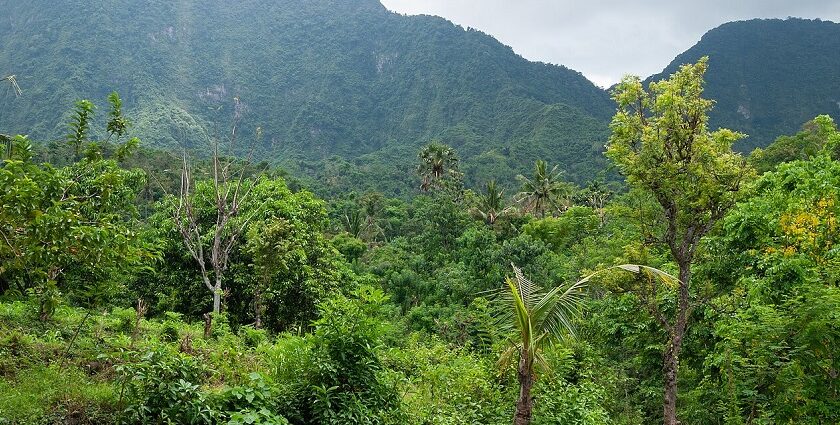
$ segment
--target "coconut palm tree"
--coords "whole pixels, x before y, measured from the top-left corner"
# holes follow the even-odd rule
[[[504,215],[513,209],[509,206],[505,206],[504,193],[498,186],[495,180],[490,180],[486,185],[485,193],[479,195],[477,205],[471,209],[473,215],[483,220],[487,224],[492,226],[496,221],[498,217]]]
[[[519,268],[513,264],[514,278],[506,278],[506,287],[500,293],[499,298],[506,307],[500,318],[500,327],[515,330],[518,336],[500,358],[499,365],[504,369],[518,356],[517,376],[520,386],[520,392],[513,421],[514,425],[527,425],[531,422],[533,407],[532,388],[535,380],[537,367],[547,370],[548,366],[541,353],[545,346],[564,337],[574,337],[573,318],[579,314],[582,305],[585,287],[592,278],[600,274],[617,269],[636,274],[643,278],[642,291],[648,291],[643,287],[655,285],[657,280],[669,287],[675,287],[679,280],[670,274],[652,267],[632,264],[622,264],[595,272],[569,286],[559,286],[549,290],[544,290],[526,278]]]
[[[436,188],[443,188],[446,178],[457,178],[461,175],[458,170],[458,159],[453,149],[447,145],[437,142],[433,142],[423,148],[418,155],[420,163],[416,169],[421,178],[421,190],[426,191]]]
[[[579,281],[567,287],[559,286],[550,290],[544,290],[526,278],[518,267],[513,264],[514,278],[506,278],[506,287],[500,294],[500,298],[507,307],[502,315],[501,326],[514,328],[519,335],[500,358],[500,366],[510,365],[518,354],[517,375],[520,387],[520,394],[516,404],[516,410],[513,421],[514,425],[525,425],[530,423],[533,409],[532,387],[535,381],[535,371],[538,366],[544,368],[548,367],[542,355],[542,351],[546,345],[566,336],[574,336],[572,320],[579,312],[582,303],[585,281]]]
[[[561,181],[562,173],[557,170],[559,166],[554,166],[549,172],[546,161],[538,160],[535,164],[534,174],[532,178],[528,178],[522,175],[517,176],[522,183],[522,190],[517,196],[516,202],[523,204],[525,210],[544,217],[547,210],[563,210],[569,207],[569,201],[572,190],[571,184]]]

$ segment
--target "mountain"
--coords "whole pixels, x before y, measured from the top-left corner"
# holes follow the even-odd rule
[[[705,97],[716,100],[716,105],[710,116],[711,125],[734,129],[749,134],[749,138],[739,143],[738,147],[744,151],[769,145],[778,135],[795,133],[806,122],[821,114],[828,114],[836,118],[840,115],[840,24],[826,21],[789,18],[785,20],[773,19],[764,20],[760,19],[728,23],[707,32],[696,45],[678,56],[660,74],[650,77],[647,81],[659,80],[675,72],[681,64],[696,62],[701,56],[709,56],[709,68],[706,75]]]
[[[227,135],[235,123],[240,146],[259,138],[260,158],[279,161],[292,170],[316,176],[329,186],[351,176],[372,187],[383,188],[383,174],[403,181],[385,189],[399,192],[412,183],[412,169],[419,147],[436,138],[457,148],[470,185],[495,176],[508,183],[540,157],[559,164],[576,182],[592,177],[605,164],[601,151],[608,132],[606,124],[615,108],[608,95],[577,72],[565,67],[527,61],[488,35],[433,16],[405,16],[390,12],[375,0],[128,0],[0,0],[6,18],[0,19],[0,73],[15,74],[24,94],[19,99],[1,92],[0,133],[24,133],[41,140],[59,140],[67,131],[65,122],[74,101],[85,97],[103,106],[98,115],[104,116],[105,95],[114,89],[123,96],[126,114],[134,120],[134,132],[148,145],[167,148],[206,146],[208,140]]]

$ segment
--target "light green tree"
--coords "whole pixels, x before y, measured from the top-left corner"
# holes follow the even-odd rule
[[[663,354],[664,424],[677,425],[677,378],[680,354],[692,311],[701,301],[697,288],[692,286],[691,277],[692,266],[700,241],[737,201],[742,183],[752,173],[743,158],[731,149],[733,143],[744,135],[725,129],[708,131],[708,113],[714,102],[702,97],[707,58],[703,58],[695,64],[685,65],[668,79],[650,84],[649,91],[645,90],[640,78],[632,76],[625,77],[612,94],[619,107],[610,126],[612,131],[606,153],[631,185],[651,194],[660,206],[662,215],[661,226],[656,226],[647,239],[654,244],[664,247],[679,268],[678,283],[673,293],[676,297],[673,308],[661,309],[656,292],[642,298],[647,309],[668,335]]]

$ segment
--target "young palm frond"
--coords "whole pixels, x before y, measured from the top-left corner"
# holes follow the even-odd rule
[[[586,281],[579,281],[567,286],[559,286],[547,291],[526,277],[519,268],[513,265],[514,277],[506,279],[506,287],[498,293],[498,298],[506,308],[498,318],[500,327],[518,335],[501,359],[499,366],[506,367],[517,353],[531,353],[541,366],[548,367],[543,361],[540,352],[544,344],[568,337],[574,337],[575,333],[573,319],[580,314]]]
[[[14,75],[10,75],[5,77],[4,76],[3,80],[9,82],[15,95],[15,97],[19,97],[22,95],[22,91],[19,86],[16,80],[16,76]]]
[[[519,334],[500,358],[499,365],[504,371],[514,360],[518,360],[517,374],[520,390],[514,417],[514,425],[528,425],[531,420],[534,400],[531,394],[536,375],[536,365],[545,370],[550,369],[541,351],[545,345],[562,338],[574,336],[573,320],[580,312],[585,281],[579,281],[566,287],[560,286],[546,291],[528,279],[517,266],[513,265],[514,278],[506,278],[506,287],[498,295],[506,307],[502,319],[502,327]]]

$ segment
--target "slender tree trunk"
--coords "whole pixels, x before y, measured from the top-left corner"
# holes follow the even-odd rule
[[[678,389],[678,380],[679,354],[681,343],[681,338],[677,338],[675,335],[671,337],[663,357],[664,391],[664,395],[663,412],[665,425],[678,425],[676,408]]]
[[[663,368],[664,390],[663,411],[664,425],[675,425],[679,424],[677,417],[678,381],[679,359],[682,346],[683,339],[687,329],[689,311],[690,307],[689,290],[689,282],[691,275],[691,261],[680,261],[678,297],[678,308],[676,321],[670,334],[668,344],[663,355]]]
[[[261,329],[262,325],[262,319],[261,321],[262,311],[262,291],[259,284],[255,290],[254,299],[255,326],[256,329]]]
[[[213,292],[213,313],[218,314],[220,313],[221,302],[222,286],[221,276],[217,272],[217,276],[215,280],[215,284]]]
[[[534,381],[533,368],[532,362],[529,358],[528,352],[522,352],[518,370],[518,378],[520,386],[520,394],[516,406],[516,411],[513,422],[514,425],[526,425],[530,424],[532,418],[533,400],[531,392]]]

